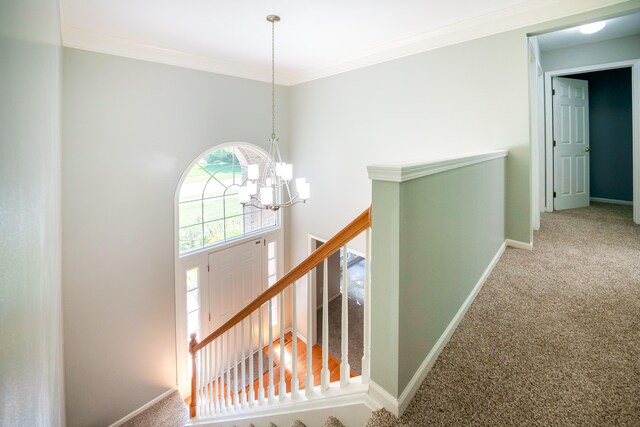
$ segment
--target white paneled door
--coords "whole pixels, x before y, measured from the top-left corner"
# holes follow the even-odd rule
[[[554,209],[558,210],[583,207],[589,206],[589,157],[590,153],[589,138],[589,121],[588,82],[583,80],[553,77],[553,116],[554,160]]]
[[[209,266],[209,304],[210,310],[209,331],[212,332],[237,313],[262,293],[265,288],[262,270],[263,261],[262,254],[264,239],[259,239],[209,254],[208,258]]]

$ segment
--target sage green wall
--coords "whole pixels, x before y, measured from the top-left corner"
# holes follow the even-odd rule
[[[403,390],[411,378],[451,321],[505,240],[505,181],[507,177],[504,158],[406,182],[401,187],[401,200],[400,233],[402,244],[400,251],[400,287],[399,390]]]
[[[505,240],[505,198],[506,160],[502,158],[400,183],[373,181],[372,300],[372,353],[371,376],[374,381],[396,397],[400,395],[452,320],[483,274]],[[388,209],[391,203],[396,203],[397,209]]]
[[[64,425],[64,396],[62,352],[60,245],[60,130],[61,48],[58,0],[0,1],[0,426],[40,426],[55,427]]]
[[[271,128],[271,89],[269,84],[149,62],[73,49],[64,49],[62,176],[64,329],[68,426],[104,426],[113,423],[176,385],[174,254],[174,198],[177,185],[183,171],[201,152],[223,142],[242,141],[266,147]],[[283,141],[287,142],[287,88],[277,88],[278,115],[277,128]]]

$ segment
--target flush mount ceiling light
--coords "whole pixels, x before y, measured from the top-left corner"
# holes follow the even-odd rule
[[[606,25],[606,21],[598,21],[600,22],[596,22],[583,25],[579,27],[580,32],[584,34],[592,34],[602,30]]]
[[[247,170],[247,178],[244,185],[238,189],[238,200],[245,206],[250,206],[260,209],[267,209],[276,211],[282,207],[289,207],[301,202],[306,202],[310,196],[310,184],[306,182],[305,178],[295,178],[296,195],[291,193],[291,185],[293,178],[292,164],[286,163],[282,161],[275,132],[275,23],[280,21],[280,17],[276,15],[270,15],[265,19],[272,24],[272,133],[269,142],[268,156],[262,171],[259,164],[249,164]]]

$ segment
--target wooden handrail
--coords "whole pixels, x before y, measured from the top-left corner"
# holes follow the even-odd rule
[[[189,350],[193,356],[198,351],[226,332],[264,304],[284,290],[311,270],[351,240],[371,226],[371,219],[370,208],[368,208],[355,219],[320,247],[313,252],[304,260],[239,312],[212,333],[195,345],[190,345]]]

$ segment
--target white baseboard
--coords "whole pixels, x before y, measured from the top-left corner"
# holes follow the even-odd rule
[[[633,201],[618,200],[614,199],[599,198],[595,197],[591,197],[589,201],[597,202],[613,204],[628,205],[633,205]]]
[[[404,412],[430,370],[434,365],[437,358],[448,342],[470,306],[504,252],[506,248],[507,242],[505,242],[500,247],[482,275],[443,333],[424,360],[410,381],[397,399],[373,381],[369,381],[370,388],[369,392],[372,398],[394,415],[398,417]]]
[[[178,389],[173,387],[154,399],[122,418],[109,426],[110,427],[116,427],[121,425],[152,406],[168,396]]]
[[[533,243],[531,242],[527,243],[519,241],[508,239],[506,239],[505,242],[507,246],[512,247],[517,249],[532,250],[533,248]]]

